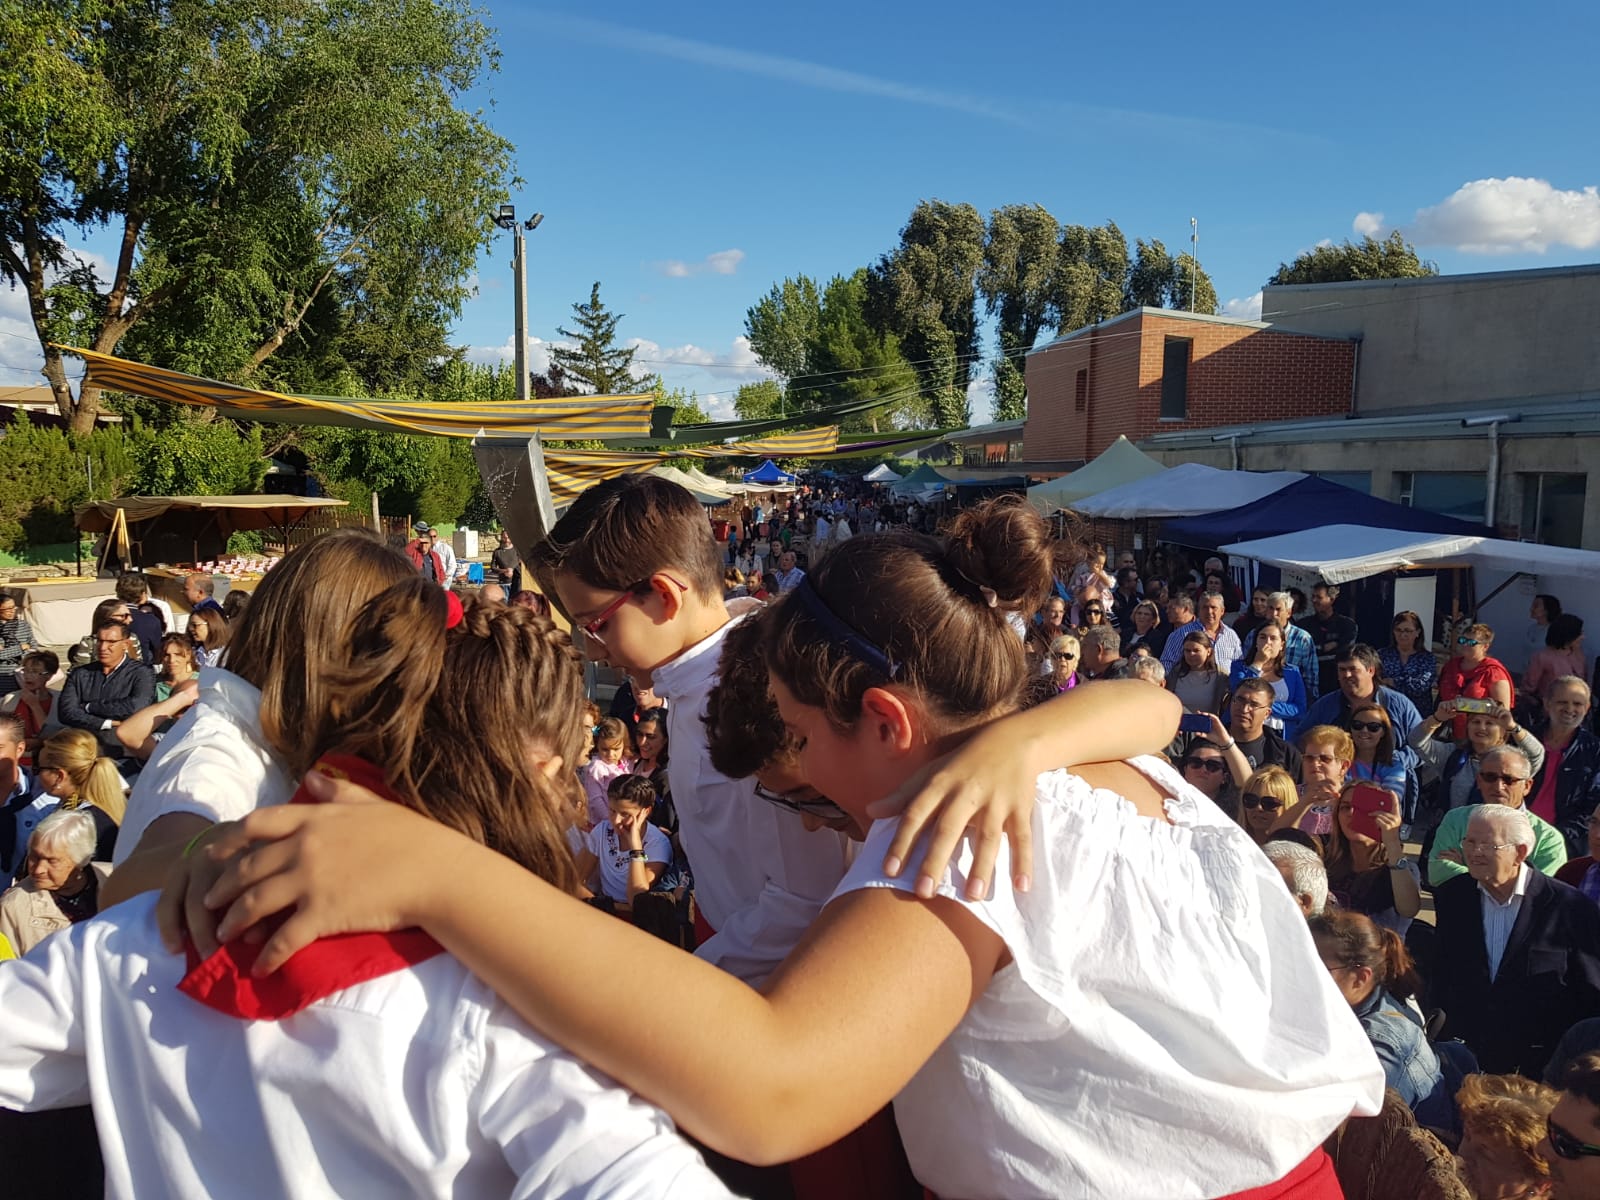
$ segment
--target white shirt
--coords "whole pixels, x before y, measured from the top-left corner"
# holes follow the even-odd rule
[[[847,864],[845,835],[828,831],[806,832],[798,816],[755,797],[755,779],[732,781],[712,768],[703,721],[711,688],[716,680],[721,644],[732,622],[653,672],[653,689],[668,701],[669,779],[680,822],[679,836],[694,873],[696,901],[716,935],[700,945],[695,954],[756,987],[794,946],[842,879]]]
[[[586,848],[598,859],[602,890],[613,902],[626,903],[629,896],[629,879],[631,863],[628,850],[621,847],[614,828],[608,820],[593,826],[585,838]],[[646,863],[669,864],[672,860],[671,844],[665,833],[656,826],[646,822],[642,841]]]
[[[1491,981],[1495,980],[1527,887],[1529,868],[1526,862],[1519,865],[1517,879],[1511,896],[1502,904],[1482,884],[1478,883],[1485,945]]]
[[[0,1104],[26,1111],[93,1103],[105,1165],[107,1197],[502,1197],[601,1200],[730,1196],[664,1114],[539,1037],[482,983],[449,955],[345,989],[281,1021],[244,1021],[204,1006],[177,990],[186,960],[161,948],[154,921],[155,896],[146,894],[44,942],[25,958],[0,967]]]
[[[798,586],[806,577],[805,571],[797,566],[784,571],[777,572],[773,577],[780,592],[786,592]]]
[[[813,542],[819,546],[824,544],[828,541],[832,527],[826,517],[818,516],[815,523]]]
[[[853,536],[853,532],[847,519],[841,516],[835,524],[833,539],[836,543],[842,543]]]
[[[457,564],[457,559],[452,546],[448,540],[441,537],[435,539],[434,548],[439,555],[444,569],[444,576],[443,585],[448,587],[455,577]]]
[[[222,668],[205,668],[199,673],[199,698],[179,719],[154,752],[132,788],[114,852],[114,863],[122,863],[136,848],[147,827],[162,815],[181,812],[194,814],[214,823],[243,817],[259,807],[286,803],[294,790],[260,731],[260,690]]]
[[[1165,1200],[1213,1197],[1274,1183],[1303,1161],[1348,1115],[1379,1112],[1385,1079],[1371,1044],[1319,959],[1303,918],[1272,865],[1238,826],[1158,759],[1132,762],[1168,794],[1169,825],[1144,818],[1125,799],[1096,790],[1064,770],[1040,776],[1033,824],[1035,876],[1029,893],[1013,893],[1007,847],[994,867],[994,896],[978,903],[964,898],[973,845],[963,841],[958,869],[946,871],[939,893],[963,905],[1003,939],[1011,956],[956,1028],[894,1101],[895,1114],[915,1176],[937,1195],[1019,1200],[1158,1196]],[[893,822],[875,823],[839,893],[871,887],[910,891],[918,874],[915,860],[893,881],[880,874]]]

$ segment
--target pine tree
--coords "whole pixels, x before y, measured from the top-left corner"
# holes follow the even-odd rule
[[[623,314],[611,314],[600,301],[600,283],[595,282],[588,303],[572,305],[576,329],[558,328],[559,334],[577,343],[573,348],[558,346],[552,348],[553,365],[559,366],[571,380],[597,395],[629,394],[652,390],[655,384],[654,376],[635,377],[631,364],[637,349],[616,344],[616,330]]]

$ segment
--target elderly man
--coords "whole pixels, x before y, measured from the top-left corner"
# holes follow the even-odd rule
[[[507,601],[507,596],[503,587],[497,583],[487,583],[480,588],[478,598],[481,603],[504,605]]]
[[[1296,780],[1300,779],[1301,755],[1297,748],[1285,740],[1279,732],[1266,724],[1275,695],[1272,683],[1257,677],[1241,679],[1233,690],[1228,713],[1228,731],[1253,770],[1270,765],[1282,766]]]
[[[185,577],[182,591],[184,598],[193,612],[214,610],[216,616],[225,618],[221,604],[214,599],[215,583],[214,577],[205,573],[191,573]]]
[[[85,729],[95,733],[106,756],[116,759],[124,758],[124,748],[114,732],[117,723],[155,702],[155,678],[151,668],[130,657],[126,628],[120,621],[107,617],[94,631],[97,661],[74,668],[64,683],[59,702],[60,721],[65,726]]]
[[[1205,632],[1212,640],[1217,671],[1224,677],[1228,676],[1234,662],[1242,653],[1239,639],[1232,629],[1224,624],[1225,600],[1219,595],[1205,592],[1195,601],[1189,601],[1186,596],[1174,595],[1169,602],[1169,616],[1173,616],[1173,606],[1178,605],[1177,615],[1181,615],[1186,604],[1198,617],[1182,623],[1175,622],[1175,628],[1168,638],[1160,657],[1164,667],[1169,672],[1175,669],[1182,656],[1183,642],[1188,633],[1198,630]]]
[[[1542,741],[1546,758],[1534,779],[1528,805],[1531,813],[1556,826],[1565,838],[1569,855],[1587,854],[1587,819],[1600,800],[1600,739],[1585,726],[1592,706],[1590,686],[1578,676],[1568,675],[1554,679],[1545,688],[1544,705],[1550,723]]]
[[[1526,799],[1530,791],[1532,772],[1527,755],[1514,746],[1501,746],[1488,751],[1479,762],[1476,784],[1485,804],[1463,806],[1447,812],[1436,831],[1428,866],[1429,882],[1436,886],[1467,871],[1463,846],[1471,818],[1479,807],[1501,805],[1526,812]],[[1568,861],[1566,844],[1558,829],[1529,812],[1528,819],[1535,839],[1528,858],[1529,866],[1551,876]]]
[[[1311,638],[1316,651],[1319,666],[1318,692],[1329,692],[1336,686],[1335,672],[1338,661],[1358,639],[1357,624],[1350,618],[1335,612],[1334,604],[1340,592],[1337,586],[1320,582],[1313,586],[1311,593],[1312,612],[1296,622]]]
[[[1547,1200],[1589,1200],[1600,1195],[1600,1125],[1600,1055],[1591,1053],[1566,1064],[1555,1082],[1563,1094],[1547,1118],[1547,1136],[1537,1152],[1549,1167],[1552,1189]]]
[[[1324,864],[1316,852],[1296,842],[1280,840],[1267,842],[1261,849],[1281,875],[1287,888],[1306,917],[1321,915],[1325,909],[1328,896],[1328,880]]]
[[[777,592],[788,592],[798,585],[805,577],[805,572],[796,565],[797,560],[795,552],[785,550],[778,559],[780,569],[772,578]]]
[[[1286,641],[1285,662],[1301,672],[1309,700],[1314,700],[1322,693],[1319,684],[1319,667],[1315,645],[1307,632],[1293,622],[1295,604],[1293,596],[1286,591],[1272,592],[1267,599],[1267,611],[1272,620],[1283,627]],[[1253,630],[1242,644],[1246,655],[1253,649],[1255,635]]]
[[[1525,811],[1500,804],[1487,804],[1474,809],[1463,845],[1467,872],[1436,888],[1437,947],[1429,982],[1429,1004],[1446,1012],[1445,1036],[1463,1039],[1487,1073],[1519,1072],[1538,1079],[1562,1034],[1578,1020],[1600,1015],[1600,910],[1577,890],[1530,869],[1527,860],[1536,838]]]
[[[1088,628],[1080,638],[1080,677],[1089,680],[1121,679],[1127,677],[1129,664],[1120,654],[1121,636],[1111,625],[1096,625]]]

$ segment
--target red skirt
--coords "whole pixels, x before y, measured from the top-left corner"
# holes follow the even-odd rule
[[[1320,1147],[1282,1179],[1274,1183],[1232,1194],[1217,1200],[1344,1200],[1344,1194],[1336,1176],[1332,1161]],[[940,1200],[932,1191],[924,1189],[924,1200]]]

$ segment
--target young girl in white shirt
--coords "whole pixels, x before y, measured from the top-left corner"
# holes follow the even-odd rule
[[[1031,822],[1035,875],[1015,886],[1003,858],[988,899],[968,899],[966,883],[994,842],[970,837],[931,887],[881,867],[895,826],[880,821],[831,904],[759,993],[478,855],[450,888],[433,887],[419,864],[468,848],[397,813],[337,805],[309,820],[285,811],[252,815],[239,836],[284,839],[236,861],[211,900],[237,903],[221,926],[232,931],[287,905],[296,910],[266,944],[264,967],[317,931],[419,923],[464,958],[540,1029],[672,1110],[688,1131],[722,1152],[752,1162],[779,1162],[829,1143],[891,1098],[917,1178],[938,1196],[1019,1197],[1160,1196],[1169,1200],[1249,1194],[1306,1200],[1340,1194],[1321,1143],[1350,1114],[1377,1112],[1384,1078],[1363,1032],[1321,965],[1298,910],[1250,838],[1156,759],[1041,774]],[[765,614],[773,695],[800,751],[806,781],[866,825],[871,803],[903,787],[1014,706],[1028,678],[1022,648],[1003,620],[1010,608],[1036,609],[1052,583],[1052,540],[1041,518],[1022,505],[1002,501],[958,514],[947,541],[897,534],[851,539]],[[592,1002],[622,960],[696,1018],[617,1039],[613,1016]],[[339,885],[357,862],[388,863],[382,880],[360,890]],[[491,910],[493,898],[542,930],[533,940]]]

